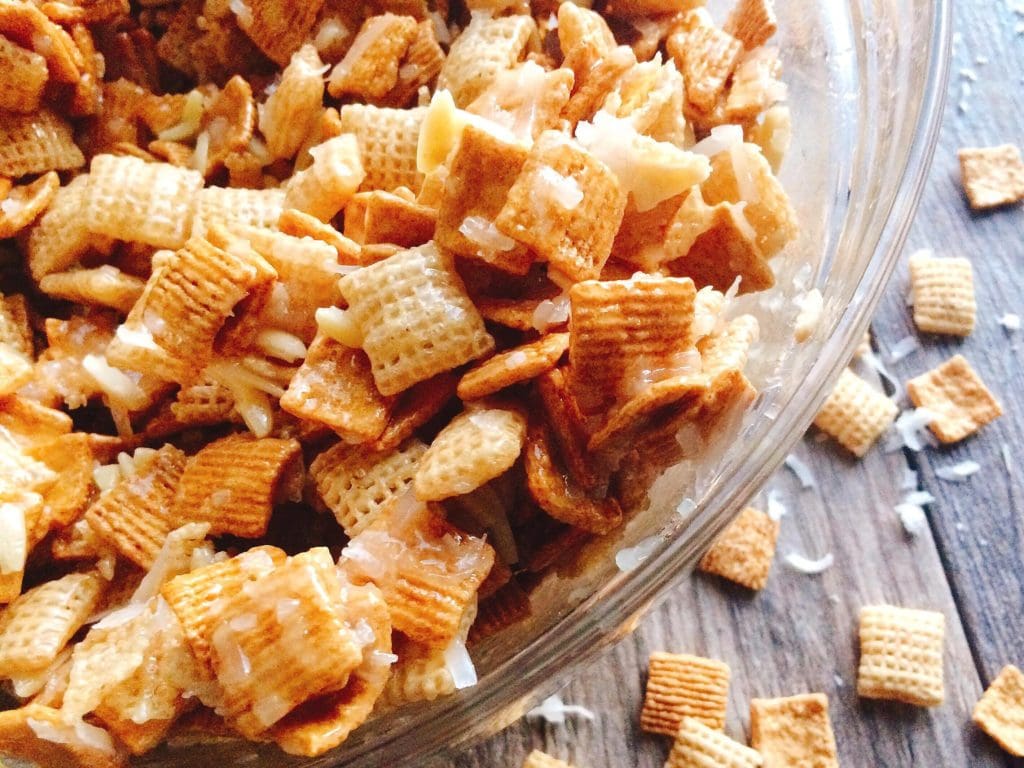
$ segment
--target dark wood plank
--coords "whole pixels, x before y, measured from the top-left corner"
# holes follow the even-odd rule
[[[669,746],[667,740],[642,733],[637,724],[647,657],[653,649],[695,653],[727,660],[733,671],[727,731],[743,741],[748,737],[748,699],[757,696],[781,696],[810,690],[828,693],[842,764],[850,766],[1005,765],[999,751],[967,723],[981,686],[935,546],[928,532],[917,538],[908,537],[892,507],[899,499],[905,464],[902,454],[876,451],[859,463],[811,437],[797,451],[814,470],[818,486],[804,491],[791,473],[783,469],[769,485],[778,489],[790,511],[783,521],[776,561],[766,590],[756,595],[702,573],[686,578],[636,632],[562,691],[565,700],[591,707],[598,717],[595,722],[574,721],[562,727],[522,721],[453,762],[458,767],[518,766],[529,749],[538,746],[583,768],[620,766],[657,767],[663,764]],[[933,710],[859,700],[855,693],[858,611],[862,605],[882,601],[943,611],[947,618],[947,703]],[[791,551],[815,558],[832,551],[836,565],[818,577],[800,574],[781,561]]]
[[[979,434],[951,448],[929,450],[911,458],[920,465],[922,484],[938,498],[930,510],[930,520],[967,633],[986,684],[1006,662],[1024,663],[1024,472],[1005,469],[1001,452],[1004,445],[1024,463],[1020,437],[1024,432],[1024,367],[1021,356],[1024,333],[1010,334],[996,322],[1006,311],[1024,315],[1024,210],[1021,206],[974,215],[961,194],[957,148],[1024,142],[1024,84],[1024,35],[1018,30],[1024,15],[1012,2],[956,2],[954,65],[945,120],[928,187],[905,252],[928,246],[941,255],[967,256],[973,263],[978,309],[977,330],[966,340],[922,335],[922,350],[890,367],[901,380],[917,375],[957,353],[964,354],[1003,403],[1006,414]],[[883,347],[916,332],[905,304],[907,278],[905,259],[872,324]],[[939,480],[934,469],[971,458],[983,466],[980,472],[962,484]]]

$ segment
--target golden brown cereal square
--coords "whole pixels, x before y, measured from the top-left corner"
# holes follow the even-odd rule
[[[350,95],[371,103],[377,102],[397,85],[401,61],[419,29],[415,18],[386,13],[366,18],[345,57],[335,67],[329,78],[328,91],[334,98]]]
[[[437,436],[421,459],[415,477],[414,488],[418,498],[428,501],[436,501],[469,493],[508,470],[518,457],[522,449],[526,433],[526,418],[519,410],[512,408],[490,407],[473,407],[454,418]]]
[[[208,444],[189,460],[181,477],[175,502],[178,519],[209,523],[211,535],[215,536],[227,533],[246,538],[257,538],[265,534],[274,505],[289,473],[295,469],[301,447],[296,440],[269,438],[255,438],[249,435],[238,434],[225,437]]]
[[[309,167],[293,175],[289,180],[286,187],[285,206],[308,213],[325,222],[330,221],[346,203],[359,187],[366,175],[361,161],[359,144],[355,136],[345,134],[327,140],[307,150],[313,162]]]
[[[830,435],[856,456],[862,457],[875,441],[890,427],[899,409],[893,401],[846,367],[840,375],[835,387],[822,406],[814,420],[815,426]]]
[[[110,239],[92,233],[87,225],[87,220],[82,214],[89,199],[90,176],[82,173],[57,191],[49,207],[29,233],[27,249],[29,269],[34,279],[38,280],[47,274],[66,270],[91,249],[107,252],[112,244]]]
[[[641,728],[648,732],[676,736],[684,717],[690,717],[719,732],[724,726],[730,674],[729,666],[721,661],[691,655],[655,652],[650,655],[645,697],[640,717]]]
[[[574,281],[597,278],[610,254],[615,235],[624,214],[626,195],[611,170],[559,131],[547,131],[537,139],[519,175],[509,192],[507,201],[494,222],[500,232],[528,246],[551,265]]]
[[[523,764],[522,768],[573,768],[570,764],[562,760],[553,757],[539,750],[533,750],[527,757]]]
[[[217,680],[224,692],[224,717],[246,737],[258,737],[302,703],[317,696],[342,689],[362,659],[362,647],[354,631],[342,614],[342,586],[329,553],[323,548],[295,556],[258,581],[253,582],[227,600],[211,636],[212,663]]]
[[[558,5],[557,13],[559,46],[564,54],[564,66],[573,70],[577,79],[584,80],[593,66],[614,49],[616,41],[605,19],[598,12],[574,4],[563,4]]]
[[[914,321],[919,330],[926,332],[964,336],[970,335],[974,327],[976,310],[972,264],[967,258],[936,258],[924,253],[919,252],[911,255],[909,262]]]
[[[774,555],[776,540],[780,529],[779,521],[752,507],[747,507],[737,517],[715,540],[700,562],[699,567],[702,571],[718,575],[753,590],[763,589],[766,584]]]
[[[527,61],[511,69],[502,71],[480,95],[466,108],[468,112],[480,115],[502,125],[508,126],[516,136],[523,140],[535,140],[543,131],[560,127],[561,113],[568,103],[571,95],[574,79],[572,71],[565,66],[548,71],[533,61]]]
[[[426,112],[425,106],[407,109],[379,108],[371,105],[347,104],[340,109],[341,130],[355,135],[359,144],[363,168],[366,174],[361,186],[362,190],[381,189],[385,191],[391,191],[404,186],[417,193],[422,183],[423,175],[418,169],[416,161],[420,127]]]
[[[773,36],[777,30],[777,22],[773,0],[739,0],[730,13],[724,26],[724,30],[742,42],[746,49],[753,49],[765,44],[769,38]]]
[[[0,344],[0,397],[10,395],[31,381],[33,377],[33,366],[26,358],[7,344]]]
[[[732,73],[743,47],[741,42],[709,21],[701,21],[686,29],[681,29],[671,34],[666,40],[666,49],[675,62],[685,81],[687,101],[699,112],[708,113],[712,111],[729,77]]]
[[[858,695],[868,698],[897,700],[920,706],[936,706],[944,702],[944,640],[945,616],[940,612],[904,608],[888,605],[864,606],[860,612],[859,635],[861,652],[857,686]]]
[[[316,48],[308,42],[293,54],[289,63],[282,73],[278,87],[267,97],[259,116],[259,128],[267,143],[267,150],[273,159],[293,158],[305,140],[315,131],[318,114],[323,102],[324,84],[322,72],[324,67]]]
[[[88,269],[78,269],[46,275],[39,282],[39,289],[47,295],[82,304],[112,308],[124,314],[128,313],[141,296],[144,289],[145,283],[142,279],[125,273],[110,264]]]
[[[452,159],[449,174],[445,182],[438,212],[435,239],[439,246],[462,256],[479,259],[514,274],[525,274],[533,258],[525,247],[497,230],[494,221],[501,211],[528,155],[528,150],[520,144],[508,141],[473,125],[466,125]]]
[[[190,232],[196,194],[203,185],[203,178],[198,172],[162,163],[148,163],[137,158],[98,154],[91,162],[87,201],[84,215],[92,232],[117,239],[140,242],[159,247],[178,248],[184,244]]]
[[[371,525],[388,505],[411,489],[417,468],[426,448],[419,440],[411,439],[393,450],[369,451],[362,447],[339,443],[320,454],[310,465],[309,473],[322,500],[333,513],[348,536],[354,537]]]
[[[13,187],[7,194],[6,198],[0,198],[0,239],[11,238],[18,234],[39,217],[49,206],[60,186],[59,177],[55,171],[50,171],[29,183]]]
[[[571,311],[569,361],[569,386],[584,414],[604,414],[612,403],[638,393],[647,385],[685,371],[692,352],[691,330],[696,292],[693,282],[687,278],[647,277],[620,281],[588,281],[575,284],[569,292]]]
[[[83,154],[73,140],[71,126],[62,118],[48,109],[44,108],[30,114],[22,115],[8,112],[0,113],[0,175],[15,179],[28,174],[43,173],[52,170],[67,170],[81,167],[85,161]]]
[[[388,606],[394,627],[412,640],[434,648],[446,648],[458,634],[463,615],[492,567],[495,555],[493,548],[482,539],[465,534],[451,526],[437,510],[415,500],[411,493],[407,493],[393,502],[343,550],[338,567],[356,584],[373,583],[380,589]],[[393,564],[388,570],[379,568],[382,557]]]
[[[344,276],[340,282],[340,290],[349,304],[349,311],[363,335],[363,347],[370,359],[377,387],[383,395],[396,394],[416,383],[485,355],[493,349],[494,341],[486,331],[482,319],[472,303],[455,268],[452,256],[430,244],[402,251],[384,260]]]
[[[758,752],[727,737],[724,733],[713,729],[696,719],[689,717],[684,717],[681,725],[675,736],[673,747],[665,764],[665,768],[700,768],[704,766],[715,766],[715,768],[760,768],[764,763]]]
[[[313,341],[302,364],[281,400],[281,408],[297,417],[326,425],[350,442],[361,443],[376,439],[383,431],[389,419],[391,399],[380,394],[375,383],[370,363],[364,351],[348,347],[321,333]]]
[[[34,113],[39,107],[48,77],[47,61],[41,55],[18,45],[0,34],[0,103],[0,109],[20,113]]]
[[[759,146],[764,157],[768,162],[774,174],[778,173],[785,155],[788,150],[792,136],[792,117],[790,107],[784,104],[778,104],[768,109],[761,117],[761,121],[749,124],[745,131],[745,140]]]
[[[1006,665],[988,687],[974,708],[972,719],[1005,750],[1015,756],[1024,757],[1024,673],[1013,665]]]
[[[743,56],[734,72],[725,105],[725,117],[734,122],[747,122],[755,120],[758,116],[776,103],[783,100],[787,94],[786,85],[781,81],[782,67],[777,50],[773,48],[757,48]]]
[[[589,492],[595,491],[607,481],[607,475],[600,470],[586,448],[589,437],[585,417],[570,389],[565,367],[560,367],[538,377],[537,389],[551,435],[557,445],[557,450],[571,478]]]
[[[453,43],[438,78],[437,89],[446,89],[450,91],[457,105],[464,107],[474,100],[494,79],[501,71],[510,69],[522,58],[530,37],[536,30],[536,24],[530,15],[517,15],[498,17],[480,13],[473,14],[469,24]]]
[[[820,768],[838,768],[839,764],[836,752],[836,745],[828,712],[828,699],[823,693],[813,693],[773,699],[752,699],[751,704],[751,746],[761,754],[764,768],[786,768],[799,765]]]
[[[413,247],[427,243],[434,235],[437,213],[435,209],[409,200],[396,194],[379,190],[358,193],[352,197],[346,206],[344,216],[345,236],[360,244],[388,243],[403,247]]]
[[[286,66],[291,56],[307,39],[324,0],[313,0],[301,3],[293,3],[286,0],[247,0],[236,14],[238,25],[252,41],[272,60],[281,67]]]
[[[59,766],[70,768],[118,768],[124,765],[124,761],[106,731],[82,722],[79,728],[89,736],[89,741],[83,741],[73,725],[68,724],[62,712],[51,707],[35,703],[30,703],[22,707],[0,712],[0,753],[7,759],[18,760],[18,765]],[[50,734],[52,738],[46,739],[39,737],[39,732]]]
[[[544,335],[538,340],[498,354],[466,372],[458,383],[457,394],[464,401],[476,400],[506,388],[535,378],[553,369],[569,347],[569,333],[553,333]]]
[[[70,639],[93,612],[103,591],[104,583],[96,573],[73,573],[58,579],[48,581],[21,595],[0,614],[0,674],[6,677],[16,674],[40,670],[51,664]]]
[[[93,455],[87,434],[76,432],[57,436],[50,440],[41,441],[26,451],[29,456],[44,463],[57,474],[57,481],[43,493],[50,524],[63,528],[73,523],[86,508],[93,495]]]
[[[213,187],[205,187],[197,192],[191,235],[204,236],[212,223],[219,223],[236,232],[240,225],[265,228],[275,227],[283,211],[285,203],[285,190],[279,188],[261,189],[252,189]]]
[[[62,411],[47,407],[30,398],[16,395],[0,400],[0,424],[17,443],[26,450],[47,445],[53,440],[72,432],[72,422],[70,417]],[[44,456],[35,456],[40,460],[45,460]]]
[[[983,210],[1017,202],[1024,198],[1024,162],[1022,162],[1019,148],[1011,143],[999,146],[983,148],[962,148],[958,153],[964,190],[973,209]]]
[[[956,355],[939,366],[908,381],[906,385],[908,394],[915,406],[926,409],[934,415],[929,427],[938,439],[944,443],[956,442],[970,435],[1002,414],[1002,407],[967,361],[962,355]]]
[[[133,474],[123,478],[96,501],[85,513],[85,518],[95,531],[125,557],[144,568],[151,567],[167,535],[185,521],[176,521],[173,510],[173,503],[186,462],[185,454],[170,444],[150,455],[136,460]]]
[[[34,332],[32,328],[27,300],[23,294],[13,294],[5,296],[0,295],[0,342],[6,343],[19,352],[27,357],[34,357]]]
[[[415,33],[405,53],[398,71],[398,77],[394,88],[386,94],[383,101],[387,106],[401,107],[406,106],[415,97],[422,86],[427,86],[436,80],[445,60],[445,54],[438,42],[434,21],[427,19],[418,23]]]

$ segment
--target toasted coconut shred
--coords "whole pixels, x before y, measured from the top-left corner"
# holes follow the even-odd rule
[[[543,700],[540,705],[526,712],[526,718],[541,718],[550,724],[564,724],[569,716],[582,718],[589,721],[595,720],[596,716],[592,711],[582,706],[564,703],[559,695],[552,695]]]
[[[816,483],[813,472],[810,467],[804,461],[794,454],[790,454],[785,457],[784,464],[795,476],[803,489],[809,489],[815,487]]]
[[[965,480],[977,472],[981,469],[981,465],[975,461],[971,460],[964,460],[953,465],[936,468],[935,471],[936,476],[944,480],[958,482]]]
[[[832,567],[834,563],[834,554],[830,552],[817,559],[810,559],[797,553],[790,553],[785,556],[785,562],[792,569],[805,574],[812,575],[817,575]]]

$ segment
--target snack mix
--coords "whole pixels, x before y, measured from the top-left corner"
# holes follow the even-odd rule
[[[475,680],[467,647],[530,613],[529,595],[546,569],[589,540],[622,526],[664,469],[697,455],[756,394],[743,372],[758,322],[736,311],[732,297],[773,287],[773,260],[797,234],[796,215],[776,175],[791,131],[771,6],[763,0],[740,0],[720,25],[699,0],[612,0],[596,12],[584,3],[515,0],[307,0],[0,0],[0,545],[0,677],[4,682],[0,755],[43,765],[115,766],[182,734],[272,742],[290,754],[314,756],[336,747],[373,714],[451,693]],[[727,750],[694,721],[689,750]]]

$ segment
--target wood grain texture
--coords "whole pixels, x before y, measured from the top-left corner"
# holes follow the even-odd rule
[[[956,2],[954,59],[944,126],[927,188],[902,261],[873,323],[874,340],[883,357],[897,340],[916,333],[905,300],[908,285],[905,255],[922,246],[973,260],[979,323],[967,340],[921,335],[922,349],[889,367],[902,382],[959,352],[966,356],[1001,400],[1007,414],[958,446],[905,455],[874,451],[857,463],[829,444],[807,438],[797,452],[814,468],[819,488],[803,491],[785,469],[773,481],[791,507],[780,534],[778,557],[766,589],[757,596],[703,574],[686,578],[633,634],[562,691],[564,700],[592,708],[597,720],[554,725],[524,720],[451,762],[459,768],[518,767],[531,748],[542,748],[583,768],[661,767],[669,749],[667,740],[640,732],[638,724],[647,654],[653,650],[694,652],[727,660],[733,670],[727,732],[744,741],[748,733],[748,701],[752,697],[820,690],[828,694],[843,766],[1024,766],[1024,761],[1008,757],[970,723],[970,712],[982,689],[1006,662],[1024,663],[1024,472],[1003,466],[1003,445],[1024,468],[1020,437],[1024,432],[1024,330],[1011,335],[997,321],[1006,311],[1024,315],[1024,210],[1020,207],[973,215],[961,193],[957,148],[1024,142],[1024,41],[1024,12],[1007,0]],[[881,600],[942,611],[947,616],[947,703],[933,710],[861,700],[855,695],[857,611],[862,604]],[[906,536],[894,511],[906,462],[919,471],[919,485],[938,499],[928,509],[930,530],[915,539]],[[816,557],[831,550],[836,565],[820,576],[805,576],[786,568],[781,559],[790,551]],[[981,472],[961,484],[938,479],[935,469],[969,458],[982,464]]]

